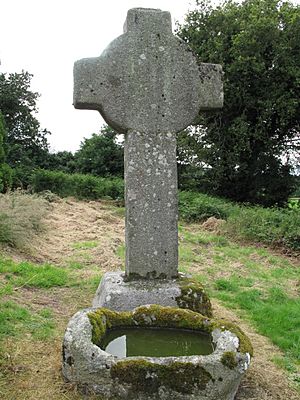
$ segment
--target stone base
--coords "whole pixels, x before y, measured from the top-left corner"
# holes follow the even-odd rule
[[[183,275],[174,280],[163,279],[124,281],[125,276],[123,272],[111,272],[104,275],[98,288],[93,303],[93,307],[103,307],[117,311],[130,311],[142,305],[153,304],[164,306],[178,307],[198,312],[211,318],[212,314],[211,303],[202,285],[195,280],[188,278]]]
[[[235,325],[224,320],[220,321],[213,320],[191,311],[153,305],[141,307],[131,312],[120,313],[105,309],[88,309],[78,312],[70,321],[64,336],[62,373],[66,380],[76,385],[85,394],[98,394],[106,400],[233,400],[243,375],[249,367],[252,348],[250,341],[242,331]],[[195,332],[210,334],[214,345],[214,352],[208,355],[202,355],[171,357],[116,357],[99,348],[95,343],[99,343],[107,330],[120,326],[139,326],[145,328],[166,327],[178,329],[191,329]]]

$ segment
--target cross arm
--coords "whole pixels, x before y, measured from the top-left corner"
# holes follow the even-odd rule
[[[223,96],[224,98],[222,78],[223,74],[221,65],[217,64],[201,63],[199,64],[200,80],[201,80],[200,91],[201,104],[200,111],[217,110],[223,108]]]
[[[75,62],[74,67],[74,83],[73,102],[75,109],[85,109],[96,110],[101,111],[101,84],[100,87],[100,94],[99,91],[99,86],[95,81],[95,77],[99,77],[99,58],[86,58]]]

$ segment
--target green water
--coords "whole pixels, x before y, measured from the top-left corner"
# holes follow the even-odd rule
[[[177,329],[151,328],[138,328],[122,328],[110,330],[106,333],[99,346],[100,348],[113,355],[120,357],[141,356],[158,357],[179,356],[202,355],[212,354],[213,348],[210,336],[206,334],[189,330]]]

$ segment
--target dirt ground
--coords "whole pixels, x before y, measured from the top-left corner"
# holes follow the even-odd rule
[[[18,261],[28,259],[37,262],[45,262],[63,266],[78,262],[86,266],[97,266],[101,272],[122,269],[123,262],[118,254],[124,242],[124,219],[122,215],[122,209],[118,210],[108,202],[81,202],[71,199],[57,201],[51,204],[51,210],[45,220],[45,231],[32,244],[30,256],[20,253],[8,252],[8,255]],[[54,309],[56,317],[59,321],[59,334],[51,348],[43,343],[37,344],[34,349],[31,344],[23,341],[21,346],[15,350],[13,342],[7,341],[7,357],[10,358],[7,368],[11,368],[11,383],[15,388],[14,394],[7,400],[24,399],[40,399],[48,397],[50,399],[83,399],[75,391],[70,393],[70,388],[63,384],[60,374],[60,346],[64,327],[69,317],[80,307],[89,306],[92,298],[86,297],[78,288],[71,289],[78,292],[72,294],[63,288],[54,288],[45,294],[42,290],[36,289],[29,290],[24,288],[23,297],[31,307],[49,306]],[[251,339],[255,353],[251,367],[242,382],[235,400],[300,400],[299,392],[295,391],[291,386],[286,373],[272,362],[273,356],[281,356],[280,351],[266,338],[256,333],[254,328],[217,302],[213,302],[215,316],[225,318],[239,324]],[[47,380],[53,391],[48,393],[38,390],[38,384],[43,385]],[[33,353],[37,356],[37,361],[34,367],[31,362]],[[74,303],[74,297],[79,300]]]

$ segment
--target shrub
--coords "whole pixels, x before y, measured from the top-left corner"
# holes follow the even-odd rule
[[[230,214],[231,210],[233,206],[229,201],[222,200],[218,198],[194,192],[181,192],[179,195],[179,212],[180,218],[186,221],[191,222],[200,222],[205,220],[210,217],[214,217],[220,219],[227,219]]]
[[[247,207],[237,206],[228,218],[225,228],[228,233],[233,236],[243,238],[254,241],[261,242],[271,245],[278,245],[300,251],[300,215],[299,210],[288,209],[277,209],[257,207]]]
[[[288,202],[288,208],[298,210],[300,210],[300,198],[290,198]]]
[[[9,165],[5,163],[1,165],[0,166],[0,193],[4,193],[8,191],[11,188],[12,184],[12,170],[9,166]]]
[[[5,194],[0,194],[0,242],[8,244],[14,247],[21,248],[26,247],[30,242],[34,234],[40,232],[42,228],[42,218],[47,211],[47,203],[44,199],[33,196],[20,191],[16,191],[14,192],[9,192]]]
[[[8,164],[6,162],[6,156],[4,146],[5,141],[7,134],[4,122],[4,119],[0,110],[0,193],[6,192],[11,186],[12,182],[12,171]]]
[[[73,196],[80,199],[91,199],[93,200],[105,197],[109,197],[113,199],[122,199],[124,196],[124,183],[122,178],[102,178],[91,175],[77,174],[69,174],[58,171],[36,170],[32,176],[32,188],[34,192],[39,192],[47,190],[57,194],[62,197]]]

